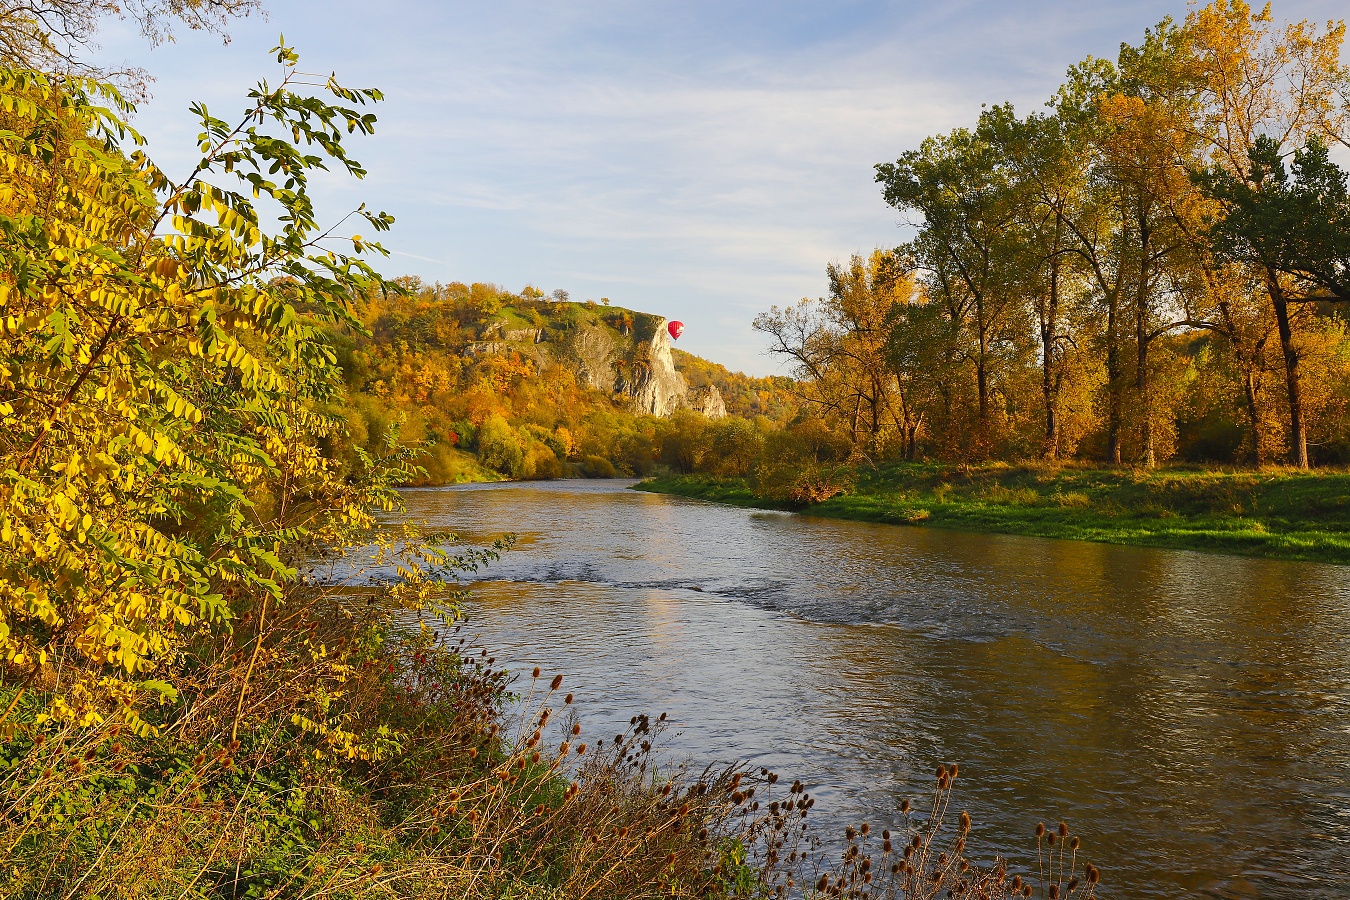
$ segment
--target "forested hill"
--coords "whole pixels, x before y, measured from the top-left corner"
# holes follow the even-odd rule
[[[696,426],[705,430],[709,419],[756,420],[760,428],[786,423],[797,412],[788,377],[753,378],[671,347],[665,317],[598,302],[572,302],[528,287],[517,294],[487,283],[425,285],[416,278],[403,278],[406,295],[369,299],[360,313],[370,335],[335,330],[332,335],[347,385],[348,453],[381,451],[395,432],[400,443],[425,443],[425,484],[501,478],[549,478],[579,475],[647,474],[660,463],[667,433]]]

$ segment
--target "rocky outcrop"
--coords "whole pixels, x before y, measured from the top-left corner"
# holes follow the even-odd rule
[[[728,415],[724,399],[715,385],[709,385],[694,392],[690,398],[689,404],[691,408],[709,418],[722,418]]]
[[[468,344],[463,351],[465,355],[473,358],[504,353],[507,348],[507,343],[500,341],[476,341]]]
[[[626,392],[630,396],[633,407],[639,412],[663,417],[668,416],[677,409],[688,406],[688,386],[683,377],[675,368],[671,352],[671,344],[666,319],[658,319],[648,342],[635,348],[632,380]]]
[[[565,357],[571,362],[579,382],[584,386],[607,391],[615,390],[616,375],[614,365],[617,349],[614,340],[607,331],[601,328],[588,326],[574,329],[568,334],[564,344]]]
[[[626,400],[634,411],[665,418],[678,409],[691,408],[713,419],[728,415],[725,402],[715,385],[691,393],[685,379],[675,368],[667,319],[639,313],[620,332],[596,323],[575,323],[571,327],[506,329],[500,321],[484,325],[477,340],[467,345],[464,355],[475,358],[514,351],[536,361],[541,371],[555,359],[573,369],[580,385],[607,392]]]

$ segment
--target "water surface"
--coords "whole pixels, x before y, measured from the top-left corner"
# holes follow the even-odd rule
[[[977,853],[1027,858],[1035,822],[1067,819],[1105,875],[1104,897],[1350,897],[1350,591],[1345,568],[1083,543],[846,522],[737,508],[625,490],[627,482],[557,482],[408,490],[408,518],[455,530],[472,541],[515,531],[521,543],[486,573],[468,612],[484,645],[515,668],[565,673],[588,734],[609,734],[636,713],[670,713],[678,730],[666,747],[701,760],[745,760],[809,782],[824,823],[892,822],[898,801],[927,794],[938,762],[961,763],[959,802],[976,819]]]

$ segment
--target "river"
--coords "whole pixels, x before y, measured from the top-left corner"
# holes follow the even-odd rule
[[[1034,824],[1067,820],[1083,841],[1083,856],[1104,870],[1102,897],[1350,898],[1350,571],[1339,567],[848,522],[737,508],[625,490],[631,482],[569,481],[407,490],[407,519],[457,531],[471,543],[512,531],[518,547],[482,574],[466,612],[481,643],[514,669],[564,673],[588,734],[607,734],[635,714],[668,712],[676,724],[666,752],[704,761],[742,759],[807,782],[825,827],[894,821],[899,800],[927,796],[938,762],[961,763],[957,803],[975,818],[974,855],[1034,859]]]

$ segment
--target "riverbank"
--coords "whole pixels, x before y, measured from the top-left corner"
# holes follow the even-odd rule
[[[821,503],[801,506],[757,496],[749,480],[696,475],[657,477],[635,485],[635,489],[756,508],[789,509],[809,515],[883,523],[911,525],[1344,564],[1350,563],[1350,473],[1220,472],[1179,468],[1151,472],[1117,469],[991,465],[970,467],[913,462],[857,471],[854,489]]]

